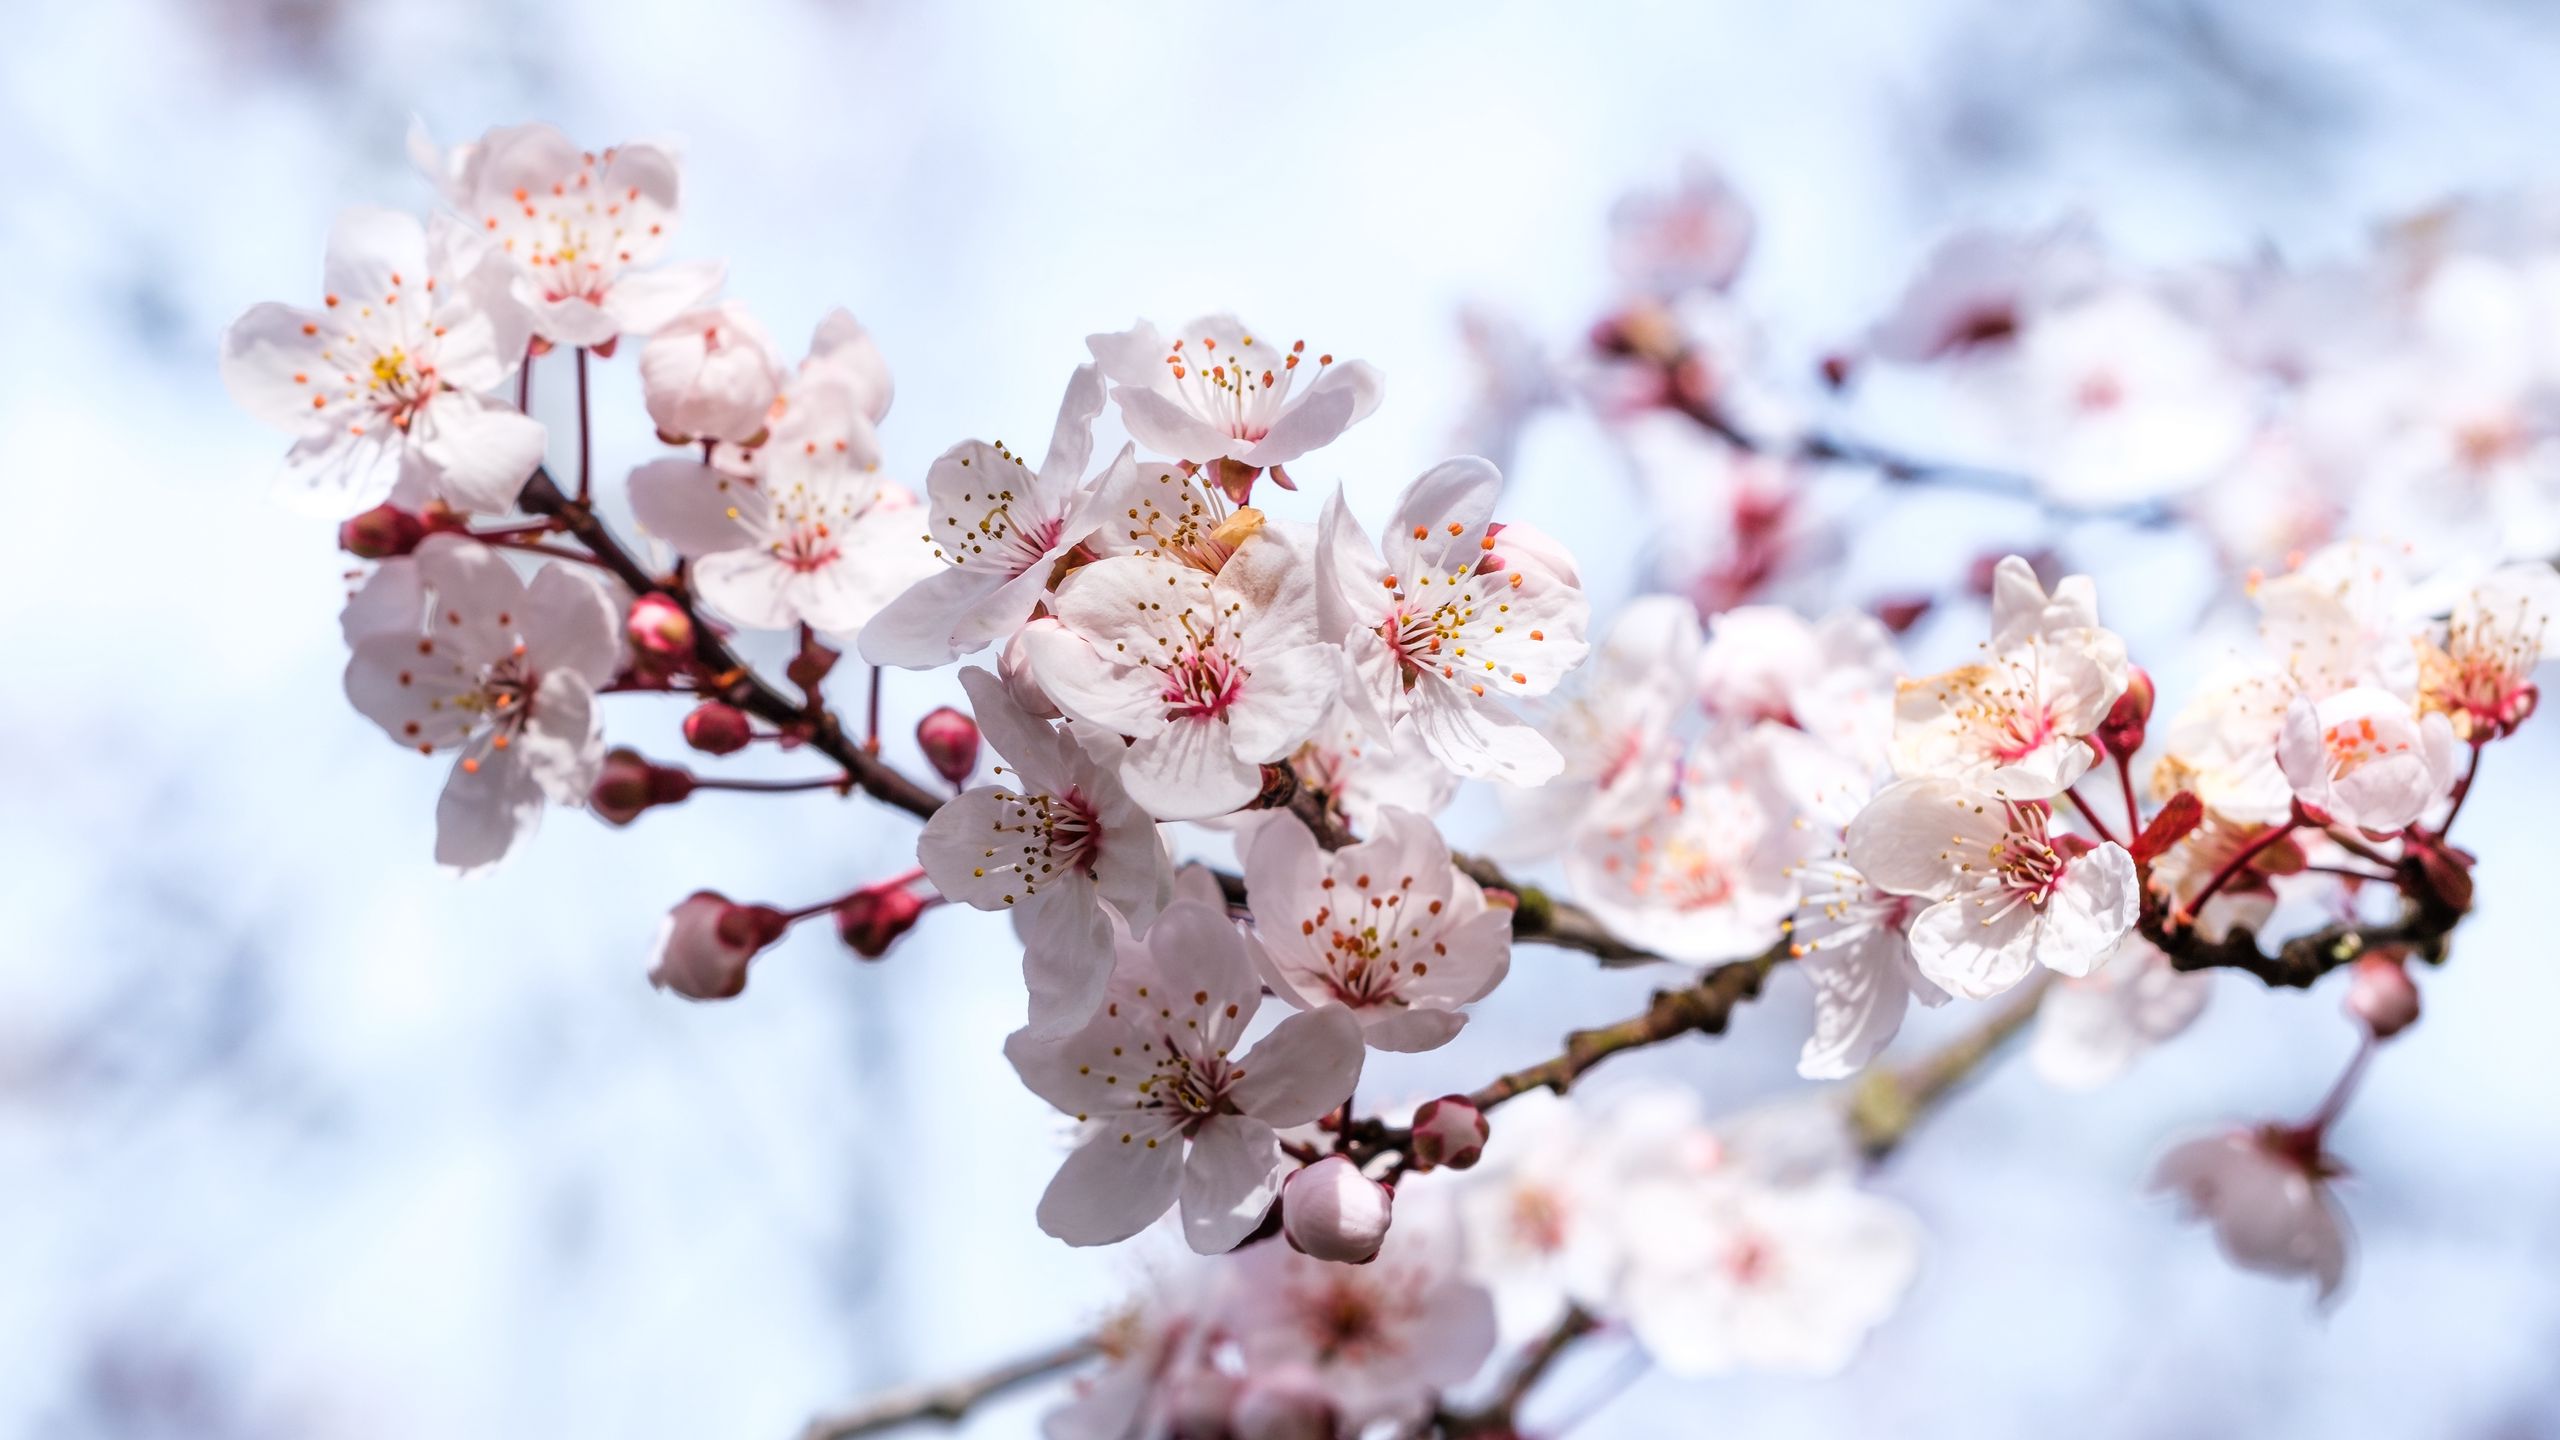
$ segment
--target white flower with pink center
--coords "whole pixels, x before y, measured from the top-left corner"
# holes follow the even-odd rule
[[[2011,555],[1995,570],[1992,636],[1985,659],[1944,673],[1901,682],[1896,702],[1891,762],[1899,776],[1974,778],[1989,792],[2014,800],[2043,800],[2063,792],[2088,769],[2096,753],[2087,742],[2128,684],[2130,669],[2122,639],[2097,624],[2094,588],[2085,577],[2068,577],[2048,596],[2025,560]]]
[[[2538,689],[2532,677],[2543,656],[2553,617],[2560,612],[2560,575],[2547,563],[2531,562],[2504,567],[2483,578],[2457,605],[2440,641],[2432,636],[2420,642],[2421,702],[2426,709],[2446,714],[2457,737],[2478,744],[2513,732],[2538,705]]]
[[[402,625],[379,612],[355,643],[344,681],[351,703],[395,739],[424,753],[460,752],[438,807],[437,860],[467,870],[493,864],[537,825],[546,800],[582,805],[605,755],[593,692],[614,676],[623,655],[620,598],[578,566],[546,565],[528,586],[495,550],[456,536],[433,536],[422,543],[410,564],[383,567],[376,580],[410,603]]]
[[[941,894],[979,909],[1010,912],[1022,945],[1031,1035],[1054,1036],[1084,1025],[1102,1004],[1114,956],[1114,922],[1142,934],[1171,893],[1172,869],[1154,822],[1126,793],[1109,763],[1088,749],[1085,738],[1032,716],[1009,697],[1001,680],[973,667],[959,674],[985,742],[1006,762],[1003,782],[970,789],[936,810],[918,839],[918,861]],[[1094,742],[1117,749],[1118,739],[1105,736]]]
[[[1249,1374],[1310,1370],[1333,1403],[1343,1435],[1360,1435],[1385,1421],[1412,1422],[1425,1417],[1440,1394],[1471,1379],[1490,1356],[1498,1339],[1492,1297],[1465,1274],[1460,1233],[1446,1213],[1424,1205],[1405,1206],[1375,1261],[1359,1265],[1336,1264],[1301,1255],[1281,1245],[1258,1245],[1240,1257],[1230,1321]]]
[[[528,318],[482,264],[478,244],[445,221],[430,230],[400,212],[359,207],[342,213],[328,238],[322,308],[310,310],[270,303],[252,307],[224,333],[221,372],[235,400],[261,420],[296,436],[275,493],[295,508],[342,519],[395,496],[411,508],[437,497],[464,511],[506,511],[543,457],[544,427],[486,394],[514,372],[525,351]]]
[[[868,391],[832,371],[820,370],[793,381],[766,443],[745,454],[753,470],[744,476],[689,460],[660,460],[635,471],[630,482],[633,507],[642,526],[694,561],[689,574],[700,595],[722,614],[749,629],[783,629],[802,624],[832,635],[853,637],[908,587],[940,571],[930,547],[918,538],[921,510],[914,494],[880,476]]]
[[[1131,796],[1161,820],[1199,819],[1225,814],[1250,803],[1262,790],[1261,765],[1284,759],[1307,737],[1334,699],[1342,677],[1336,647],[1319,642],[1310,554],[1301,534],[1272,522],[1251,533],[1214,574],[1167,558],[1131,555],[1102,559],[1073,571],[1048,603],[1057,624],[1027,631],[1024,638],[1033,678],[1050,701],[1070,716],[1131,738],[1120,772]]]
[[[1455,1204],[1464,1231],[1469,1271],[1492,1291],[1503,1336],[1524,1339],[1552,1324],[1571,1302],[1598,1309],[1607,1302],[1621,1265],[1624,1236],[1609,1214],[1617,1177],[1592,1110],[1573,1099],[1535,1090],[1515,1098],[1494,1115],[1484,1160],[1461,1179]]]
[[[2135,924],[2139,890],[2130,854],[2112,841],[2091,847],[2049,833],[2050,806],[2043,802],[2006,799],[1955,780],[1903,780],[1885,788],[1853,820],[1847,830],[1847,857],[1877,888],[1932,901],[1912,922],[1909,939],[1914,960],[1928,979],[1961,998],[1983,999],[2014,987],[2039,965],[2065,975],[2085,976],[2106,960]]]
[[[2320,700],[2296,698],[2285,715],[2278,753],[2281,768],[2301,804],[2336,822],[2382,835],[2405,827],[2447,796],[2457,776],[2456,742],[2451,724],[2443,712],[2420,713],[2409,701],[2387,691],[2361,685]]]
[[[1030,1090],[1079,1122],[1079,1140],[1039,1203],[1042,1230],[1075,1246],[1116,1243],[1138,1233],[1179,1201],[1184,1232],[1193,1249],[1208,1255],[1232,1249],[1261,1223],[1289,1169],[1275,1128],[1311,1123],[1346,1100],[1357,1082],[1364,1053],[1356,1022],[1338,1006],[1291,1016],[1242,1055],[1236,1051],[1263,998],[1241,936],[1221,908],[1186,898],[1164,908],[1142,941],[1122,941],[1101,1012],[1079,1029],[1048,1039],[1020,1030],[1006,1041],[1006,1055]]]
[[[1695,1176],[1637,1182],[1620,1201],[1620,1222],[1629,1238],[1629,1258],[1618,1296],[1629,1326],[1652,1359],[1670,1374],[1694,1376],[1746,1371],[1804,1375],[1833,1375],[1849,1364],[1868,1333],[1892,1315],[1917,1272],[1920,1230],[1910,1213],[1835,1176],[1800,1184],[1775,1184],[1733,1166]]]
[[[1281,1000],[1303,1010],[1337,1003],[1351,1010],[1371,1047],[1392,1051],[1431,1050],[1455,1037],[1468,1018],[1458,1009],[1488,994],[1509,971],[1512,912],[1488,905],[1478,884],[1456,870],[1436,826],[1421,816],[1393,808],[1382,811],[1374,837],[1327,853],[1295,815],[1276,814],[1256,831],[1245,865],[1249,903],[1256,922],[1251,945],[1256,963]]]
[[[1564,862],[1577,896],[1621,937],[1671,958],[1703,964],[1744,958],[1764,951],[1779,939],[1800,895],[1793,868],[1806,854],[1813,835],[1795,826],[1791,802],[1775,788],[1759,731],[1741,736],[1728,731],[1709,736],[1657,777],[1646,805],[1621,819],[1614,813],[1574,835]]]
[[[945,452],[929,469],[923,519],[940,568],[902,591],[863,631],[859,649],[869,663],[913,669],[933,669],[1008,636],[1044,601],[1059,562],[1098,530],[1134,481],[1134,453],[1126,447],[1105,471],[1088,479],[1084,471],[1093,449],[1092,427],[1104,404],[1103,386],[1094,366],[1077,368],[1065,392],[1046,456],[1036,472],[1001,445],[967,440]]]
[[[1515,562],[1501,551],[1491,513],[1502,479],[1489,463],[1470,457],[1443,462],[1407,486],[1380,548],[1372,546],[1337,491],[1322,516],[1318,571],[1325,633],[1343,638],[1364,703],[1390,725],[1409,725],[1436,757],[1461,775],[1533,786],[1555,777],[1564,763],[1553,745],[1513,711],[1507,700],[1545,695],[1585,656],[1589,605],[1576,580],[1547,556],[1524,554]]]
[[[2330,1182],[2342,1172],[2313,1131],[2271,1124],[2188,1141],[2171,1149],[2156,1165],[2149,1188],[2178,1197],[2186,1217],[2209,1222],[2224,1256],[2240,1268],[2267,1274],[2311,1276],[2324,1303],[2336,1295],[2344,1279],[2350,1246],[2349,1229],[2331,1194]]]
[[[1329,442],[1375,409],[1382,396],[1382,380],[1373,368],[1358,360],[1337,365],[1330,354],[1309,355],[1302,340],[1277,345],[1228,314],[1197,318],[1169,341],[1143,319],[1127,331],[1089,336],[1089,348],[1109,382],[1129,433],[1143,446],[1162,454],[1203,464],[1226,459],[1253,470],[1283,465]]]
[[[534,124],[493,129],[479,140],[440,155],[421,133],[412,132],[412,153],[465,224],[488,240],[513,268],[515,294],[533,313],[536,333],[559,346],[607,347],[622,334],[651,334],[719,288],[725,269],[717,261],[658,266],[678,221],[679,179],[676,157],[662,146],[634,143],[595,152],[582,150],[551,125]]]

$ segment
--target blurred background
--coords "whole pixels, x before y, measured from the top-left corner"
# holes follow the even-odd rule
[[[19,647],[0,710],[0,1431],[62,1437],[790,1436],[815,1408],[1043,1346],[1112,1302],[1126,1262],[1051,1243],[1032,1223],[1059,1132],[997,1054],[1021,1007],[1013,939],[996,917],[941,910],[884,965],[862,965],[813,925],[765,960],[742,1001],[693,1007],[649,990],[644,955],[665,906],[697,886],[795,905],[905,867],[913,825],[863,802],[711,794],[618,832],[566,811],[495,874],[459,882],[429,862],[439,765],[402,754],[343,703],[332,532],[265,502],[283,443],[229,406],[213,369],[218,330],[252,301],[314,294],[328,220],[347,203],[428,204],[402,146],[413,113],[447,142],[531,118],[585,140],[673,139],[688,160],[680,256],[710,256],[789,347],[838,302],[869,324],[899,374],[888,451],[907,478],[964,435],[1038,446],[1086,333],[1221,308],[1386,371],[1386,407],[1317,458],[1304,511],[1337,479],[1369,517],[1454,441],[1481,383],[1459,319],[1472,308],[1568,346],[1610,302],[1608,206],[1709,155],[1759,210],[1760,242],[1739,292],[1780,343],[1812,353],[1873,317],[1951,227],[2083,217],[2136,262],[2347,254],[2381,215],[2551,178],[2560,16],[2522,0],[2272,8],[2238,0],[1863,4],[1117,6],[306,0],[31,0],[0,50],[0,271],[11,278],[0,388],[13,472],[0,608]],[[2300,1288],[2238,1275],[2138,1187],[2152,1153],[2192,1126],[2307,1111],[2352,1045],[2332,986],[2303,997],[2226,975],[2202,1023],[2107,1091],[2066,1096],[2012,1063],[1951,1105],[1878,1176],[1931,1230],[1920,1286],[1847,1375],[1831,1382],[1639,1380],[1586,1434],[1779,1436],[2526,1436],[2560,1433],[2560,1124],[2547,1037],[2560,1000],[2540,898],[2560,777],[2548,724],[2501,748],[2465,817],[2483,908],[2337,1137],[2361,1247],[2346,1303],[2324,1317]],[[2048,544],[2086,571],[2174,707],[2211,571],[2172,540],[1942,496],[1911,502],[1860,577],[1945,576],[1990,544]],[[1509,506],[1572,544],[1605,614],[1642,583],[1659,528],[1598,425],[1562,414],[1522,437]],[[1656,980],[1531,950],[1447,1052],[1373,1066],[1370,1093],[1420,1097],[1551,1052],[1563,1027],[1623,1014]],[[1788,1089],[1808,1006],[1785,980],[1725,1038],[1624,1061],[1733,1105]],[[600,459],[608,474],[656,455],[627,354],[598,372]],[[614,740],[672,755],[678,704],[636,697],[607,719]],[[889,734],[944,698],[947,675],[892,684]],[[986,1410],[973,1434],[1033,1434],[1040,1400]],[[1917,638],[1915,662],[1973,638],[1963,616]]]

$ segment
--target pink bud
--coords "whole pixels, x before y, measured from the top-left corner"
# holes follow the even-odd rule
[[[1879,599],[1872,607],[1874,614],[1887,629],[1896,635],[1905,634],[1933,608],[1934,598],[1924,593]]]
[[[344,521],[339,528],[338,539],[342,549],[361,558],[378,560],[410,554],[427,533],[426,522],[417,515],[386,503]]]
[[[1338,1431],[1332,1398],[1325,1384],[1307,1368],[1295,1366],[1252,1375],[1235,1401],[1228,1430],[1236,1440],[1333,1440]]]
[[[743,306],[732,301],[681,314],[656,332],[644,347],[639,360],[644,402],[662,436],[743,442],[764,428],[782,379],[782,367],[769,337]]]
[[[1489,1125],[1480,1109],[1465,1096],[1451,1095],[1423,1103],[1412,1119],[1410,1156],[1417,1170],[1440,1168],[1460,1170],[1472,1167],[1480,1158],[1489,1136]]]
[[[660,662],[680,662],[694,654],[696,639],[695,626],[690,616],[670,598],[656,591],[639,596],[626,614],[626,636],[633,650],[641,656]]]
[[[2345,1006],[2350,1014],[2366,1023],[2377,1040],[2389,1039],[2418,1020],[2421,1009],[2419,990],[2409,975],[2402,956],[2391,951],[2365,955],[2354,964]]]
[[[695,776],[679,767],[659,765],[627,748],[617,748],[607,754],[589,795],[590,808],[602,819],[614,825],[627,825],[643,811],[654,806],[677,803],[689,797],[695,787]]]
[[[1315,1258],[1342,1263],[1365,1263],[1376,1257],[1391,1224],[1392,1191],[1365,1176],[1347,1157],[1335,1154],[1290,1174],[1282,1190],[1282,1232],[1292,1247]]]
[[[926,901],[901,884],[868,887],[842,900],[833,911],[841,940],[864,958],[879,959],[913,926],[926,907]]]
[[[753,738],[748,717],[735,707],[719,700],[708,700],[697,706],[683,721],[683,731],[687,742],[695,748],[716,755],[727,755],[744,748]]]
[[[919,720],[916,732],[917,743],[933,769],[953,786],[964,786],[977,767],[981,745],[979,729],[971,717],[950,706],[941,706]]]
[[[2131,667],[2128,684],[2098,728],[2096,738],[2106,753],[2119,759],[2128,759],[2140,749],[2145,739],[2147,723],[2154,706],[2156,694],[2152,680],[2141,667]]]
[[[748,964],[757,953],[780,938],[789,925],[786,916],[767,906],[741,906],[712,891],[698,891],[675,906],[658,934],[650,976],[651,984],[692,1000],[725,999],[739,994],[746,984]]]

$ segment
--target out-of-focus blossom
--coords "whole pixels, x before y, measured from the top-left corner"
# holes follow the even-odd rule
[[[1658,771],[1676,757],[1675,728],[1694,703],[1702,639],[1695,608],[1679,596],[1643,596],[1628,604],[1590,661],[1541,709],[1540,728],[1561,757],[1562,771],[1542,785],[1505,789],[1502,798],[1508,820],[1494,847],[1504,858],[1533,859],[1562,850],[1577,831],[1599,824],[1647,819],[1662,779]]]
[[[1893,308],[1871,331],[1868,344],[1878,358],[1908,364],[2013,346],[2030,318],[2052,305],[2078,297],[2093,288],[2103,267],[2100,255],[2082,227],[2066,226],[2040,235],[1984,230],[1960,232],[1940,244]]]
[[[2334,1299],[2344,1279],[2350,1242],[2346,1221],[2330,1193],[2330,1184],[2342,1171],[2312,1131],[2267,1125],[2183,1142],[2162,1156],[2152,1175],[2151,1189],[2177,1196],[2185,1216],[2211,1224],[2223,1254],[2241,1268],[2282,1276],[2304,1275],[2314,1279],[2322,1302]]]
[[[2148,501],[2192,490],[2226,470],[2255,435],[2264,406],[2248,376],[2226,359],[2210,333],[2154,296],[2134,288],[2118,288],[2043,316],[2028,327],[2019,341],[2020,392],[2014,412],[2023,427],[2030,468],[2043,492],[2071,504],[2106,506]]]
[[[1812,622],[1785,607],[1758,605],[1733,608],[1713,617],[1699,668],[1701,692],[1709,711],[1743,720],[1774,720],[1800,728],[1835,751],[1873,770],[1887,761],[1902,663],[1890,632],[1874,617],[1844,610]]]
[[[2118,1077],[2146,1052],[2186,1029],[2201,1013],[2211,993],[2211,976],[2178,971],[2167,955],[2138,937],[2128,937],[2112,959],[2086,977],[2060,980],[2039,1006],[2029,1057],[2038,1075],[2049,1084],[2068,1089],[2093,1089]]]
[[[1722,290],[1735,280],[1751,252],[1757,221],[1747,201],[1716,167],[1694,159],[1684,167],[1679,185],[1668,190],[1633,192],[1620,199],[1611,211],[1612,259],[1623,281],[1640,292],[1670,299],[1694,290]]]
[[[1232,1322],[1249,1374],[1302,1368],[1312,1372],[1332,1398],[1345,1434],[1358,1434],[1384,1421],[1411,1422],[1425,1416],[1439,1393],[1472,1377],[1489,1356],[1497,1340],[1492,1299],[1463,1270],[1460,1236],[1445,1217],[1420,1207],[1397,1222],[1374,1262],[1358,1267],[1328,1263],[1279,1246],[1257,1246],[1241,1257]]]
[[[1727,730],[1706,736],[1651,790],[1647,806],[1623,819],[1613,814],[1575,834],[1565,859],[1576,894],[1618,934],[1671,958],[1704,964],[1759,954],[1776,941],[1799,900],[1794,868],[1815,838],[1795,826],[1792,806],[1763,760],[1763,733],[1740,734]]]

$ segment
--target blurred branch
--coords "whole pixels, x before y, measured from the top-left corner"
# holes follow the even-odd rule
[[[1599,1320],[1580,1306],[1569,1306],[1556,1323],[1524,1349],[1493,1396],[1482,1405],[1465,1411],[1441,1411],[1432,1422],[1438,1433],[1450,1440],[1510,1440],[1518,1435],[1517,1414],[1522,1403],[1572,1344],[1602,1327]]]
[[[802,1433],[801,1440],[848,1440],[923,1421],[956,1424],[976,1407],[999,1394],[1034,1383],[1075,1365],[1097,1352],[1092,1340],[1081,1339],[1011,1360],[981,1373],[935,1384],[903,1387],[887,1391],[844,1410],[813,1419]]]
[[[2000,1007],[1969,1030],[1904,1068],[1876,1067],[1858,1081],[1851,1091],[1846,1118],[1869,1160],[1883,1160],[1906,1140],[1915,1127],[2005,1049],[2033,1020],[2055,980],[2054,972],[2041,969]]]

